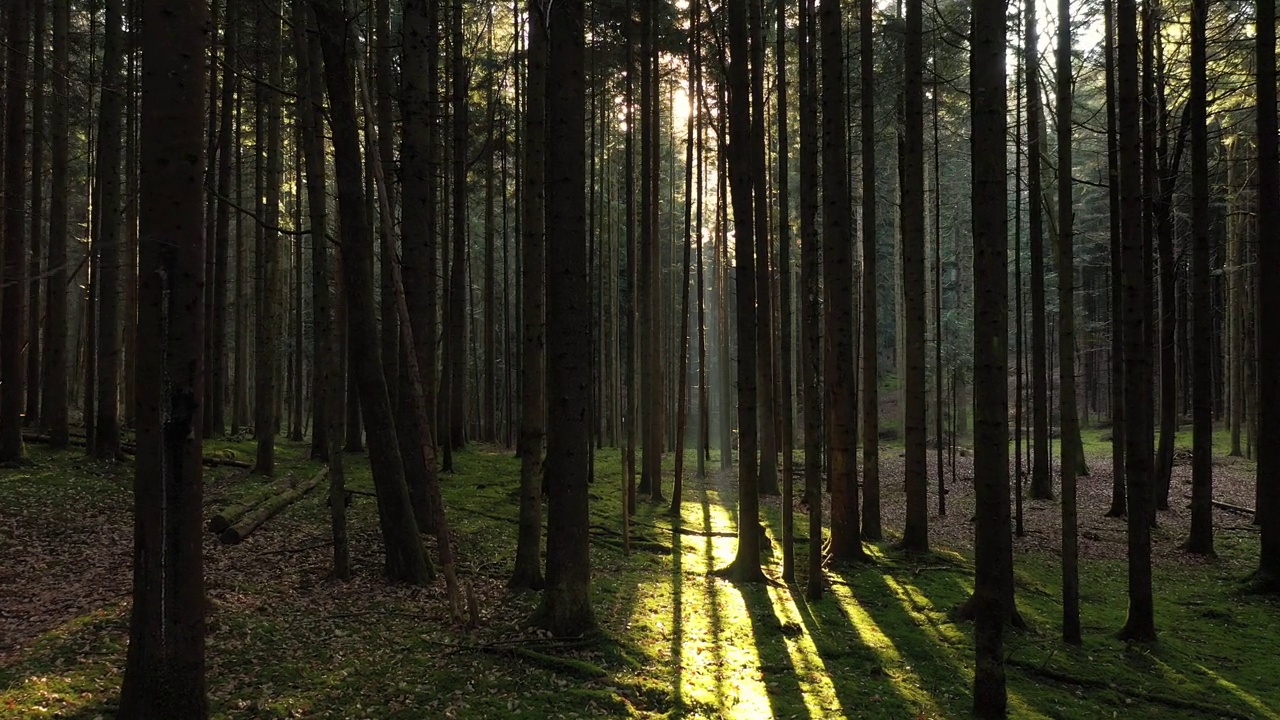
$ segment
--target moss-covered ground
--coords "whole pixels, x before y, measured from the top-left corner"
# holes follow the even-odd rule
[[[599,450],[592,493],[594,596],[601,637],[581,642],[552,641],[523,627],[538,598],[503,591],[515,543],[517,461],[507,449],[476,445],[456,457],[458,472],[443,479],[464,579],[474,588],[483,621],[474,631],[450,623],[439,584],[424,590],[386,585],[380,578],[380,549],[373,499],[358,494],[350,506],[355,580],[344,586],[329,580],[327,494],[318,489],[236,548],[205,544],[209,594],[208,675],[213,714],[219,718],[624,718],[967,718],[972,661],[971,626],[951,621],[950,610],[972,591],[972,562],[966,553],[943,548],[926,557],[902,556],[889,543],[868,545],[871,563],[830,570],[827,596],[808,603],[800,586],[731,584],[708,573],[734,558],[737,509],[731,476],[718,471],[705,481],[693,477],[691,461],[682,511],[672,518],[665,503],[640,502],[632,522],[633,553],[624,557],[620,532],[621,462],[616,450]],[[1130,647],[1114,638],[1127,613],[1124,561],[1088,561],[1081,570],[1085,645],[1076,649],[1059,642],[1059,561],[1037,552],[1016,557],[1019,604],[1031,627],[1006,641],[1012,718],[1280,718],[1280,603],[1237,591],[1255,560],[1257,535],[1245,531],[1220,534],[1217,562],[1159,562],[1156,572],[1158,643]],[[29,466],[0,471],[0,717],[111,718],[122,668],[127,627],[131,468],[31,446]],[[211,510],[249,492],[260,480],[224,467],[208,473],[207,507]],[[314,473],[301,446],[281,445],[281,473]],[[367,465],[351,456],[351,488],[372,491]],[[252,459],[251,445],[223,441],[206,452]],[[797,514],[798,573],[803,584],[807,518]],[[781,536],[775,503],[767,503],[766,524],[773,539]],[[775,540],[767,570],[777,578],[782,550]]]

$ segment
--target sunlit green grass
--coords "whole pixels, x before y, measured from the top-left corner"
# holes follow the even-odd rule
[[[825,599],[810,604],[799,589],[778,584],[738,586],[708,573],[731,562],[736,551],[736,502],[729,477],[716,482],[691,479],[696,464],[690,452],[684,505],[674,518],[666,506],[642,500],[632,519],[633,554],[621,554],[621,463],[618,451],[599,451],[591,497],[595,607],[606,641],[583,647],[532,647],[533,652],[494,652],[485,628],[473,634],[426,618],[416,592],[377,583],[377,552],[356,553],[358,580],[375,601],[355,614],[335,605],[320,568],[290,568],[281,556],[248,557],[272,572],[214,580],[239,599],[216,606],[209,637],[209,683],[214,715],[221,718],[626,717],[764,718],[967,718],[972,677],[972,627],[951,621],[950,613],[973,589],[970,558],[944,550],[922,558],[905,556],[886,545],[869,545],[871,563],[832,570]],[[1081,569],[1085,646],[1076,650],[1060,643],[1057,559],[1033,554],[1017,557],[1019,604],[1032,629],[1007,639],[1012,718],[1280,718],[1280,608],[1272,601],[1235,594],[1256,553],[1256,534],[1221,533],[1217,563],[1156,568],[1158,644],[1131,648],[1113,638],[1126,612],[1124,562],[1086,562]],[[123,665],[127,604],[122,600],[49,630],[34,646],[0,668],[0,717],[110,717]],[[475,445],[455,458],[459,473],[444,476],[445,495],[465,574],[477,583],[498,583],[510,572],[516,527],[518,462],[510,450]],[[77,456],[35,453],[35,468],[0,473],[0,512],[7,518],[21,506],[78,512],[97,503],[120,508],[129,499],[127,463],[110,472]],[[284,518],[306,537],[327,537],[328,509],[321,489],[287,511]],[[210,477],[211,503],[235,497],[251,479],[229,470]],[[372,499],[360,498],[350,508],[353,536],[377,533]],[[498,599],[497,617],[517,620],[530,614],[537,597],[518,595]],[[281,446],[282,472],[313,471],[301,445]],[[366,462],[349,456],[350,487],[372,491]],[[807,517],[797,513],[798,574],[804,583]],[[780,536],[780,520],[769,510],[764,518],[772,537]],[[775,578],[781,562],[779,545],[765,558]],[[251,459],[250,442],[224,448]]]

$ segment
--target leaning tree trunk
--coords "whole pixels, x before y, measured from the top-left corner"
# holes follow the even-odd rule
[[[386,554],[386,573],[390,579],[423,585],[433,575],[424,551],[412,511],[395,429],[391,404],[380,362],[373,293],[373,241],[366,221],[351,58],[353,47],[340,0],[313,0],[324,58],[326,82],[331,102],[331,120],[343,255],[342,265],[347,311],[351,334],[348,341],[353,350],[353,372],[368,429],[371,463]]]

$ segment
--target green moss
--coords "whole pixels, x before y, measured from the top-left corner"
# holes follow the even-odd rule
[[[968,718],[973,652],[971,627],[951,620],[951,610],[972,592],[972,558],[944,549],[924,558],[898,554],[890,545],[868,545],[874,561],[831,573],[828,594],[816,603],[784,585],[735,585],[708,574],[734,559],[736,502],[731,489],[688,479],[680,515],[670,517],[667,503],[640,502],[631,519],[634,550],[660,545],[666,552],[621,554],[621,455],[615,450],[598,451],[591,509],[594,606],[604,634],[589,644],[509,639],[537,604],[536,595],[485,595],[486,626],[473,634],[439,622],[439,587],[420,593],[372,582],[379,569],[376,511],[372,498],[357,496],[350,513],[361,599],[324,583],[327,558],[321,553],[309,566],[250,554],[241,559],[260,571],[217,576],[208,655],[211,698],[215,718],[349,717],[676,718],[772,717]],[[1007,638],[1012,718],[1200,718],[1208,707],[1219,717],[1280,718],[1280,610],[1272,599],[1237,593],[1256,556],[1256,535],[1223,532],[1218,537],[1218,562],[1156,566],[1158,644],[1132,648],[1114,638],[1126,615],[1125,563],[1085,561],[1081,569],[1085,645],[1074,649],[1059,643],[1058,559],[1033,553],[1017,557],[1019,605],[1032,629]],[[123,661],[126,629],[125,603],[115,601],[51,629],[31,647],[0,665],[0,715],[17,718],[110,716]],[[456,456],[458,472],[442,477],[464,577],[496,589],[510,572],[516,531],[519,462],[508,449],[475,445]],[[87,508],[128,509],[131,465],[105,465],[33,447],[32,466],[0,472],[0,516],[58,523]],[[323,493],[313,493],[282,516],[302,535],[326,538],[328,515]],[[231,498],[245,481],[243,471],[211,470],[209,495]],[[314,471],[302,445],[281,444],[282,472]],[[367,463],[348,457],[348,486],[372,492]],[[776,538],[780,522],[767,502],[764,521]],[[1086,446],[1101,448],[1100,430],[1086,430]],[[773,554],[766,569],[776,577],[781,556]],[[251,452],[252,444],[227,443],[229,451]],[[691,450],[685,467],[697,467]]]

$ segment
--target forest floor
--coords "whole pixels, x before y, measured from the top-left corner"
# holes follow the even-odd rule
[[[350,511],[354,579],[344,584],[329,579],[328,514],[323,486],[272,520],[242,544],[224,548],[209,534],[205,546],[209,615],[208,684],[215,718],[764,718],[967,718],[973,656],[970,627],[949,617],[972,590],[972,483],[963,456],[948,495],[948,516],[930,518],[934,554],[903,556],[890,542],[868,544],[872,562],[830,571],[827,596],[813,604],[784,584],[737,586],[708,573],[732,560],[736,545],[736,500],[732,472],[716,470],[704,482],[688,462],[683,512],[673,519],[664,504],[641,502],[633,522],[631,556],[622,555],[620,531],[621,464],[617,451],[599,451],[591,494],[595,607],[603,637],[592,641],[556,642],[524,627],[538,598],[504,590],[516,540],[518,462],[508,450],[476,444],[456,457],[458,471],[443,483],[462,575],[475,589],[483,621],[470,631],[450,623],[442,581],[424,589],[389,585],[380,577],[381,555],[373,498],[357,495]],[[1031,627],[1006,641],[1013,718],[1280,718],[1280,602],[1238,593],[1257,556],[1257,534],[1247,517],[1217,511],[1217,560],[1192,560],[1176,549],[1186,532],[1185,468],[1176,469],[1172,505],[1155,534],[1158,643],[1130,647],[1114,638],[1126,612],[1124,520],[1103,518],[1109,499],[1109,462],[1098,430],[1085,437],[1094,475],[1081,481],[1083,648],[1059,642],[1058,505],[1048,501],[1026,501],[1027,536],[1015,542],[1018,602]],[[0,470],[0,717],[102,719],[112,716],[124,661],[131,554],[131,463],[103,463],[33,445],[27,467]],[[221,468],[207,474],[206,507],[211,513],[262,483],[242,470]],[[1252,464],[1227,460],[1216,468],[1219,499],[1251,507]],[[882,455],[886,528],[899,528],[901,448],[887,447]],[[281,444],[280,471],[300,477],[316,472],[302,445]],[[796,512],[798,573],[804,582],[807,518]],[[208,444],[207,452],[252,457],[251,443]],[[351,462],[351,488],[372,491],[366,464]],[[765,499],[768,534],[780,538],[778,502]],[[782,552],[776,539],[766,572],[778,577]]]

